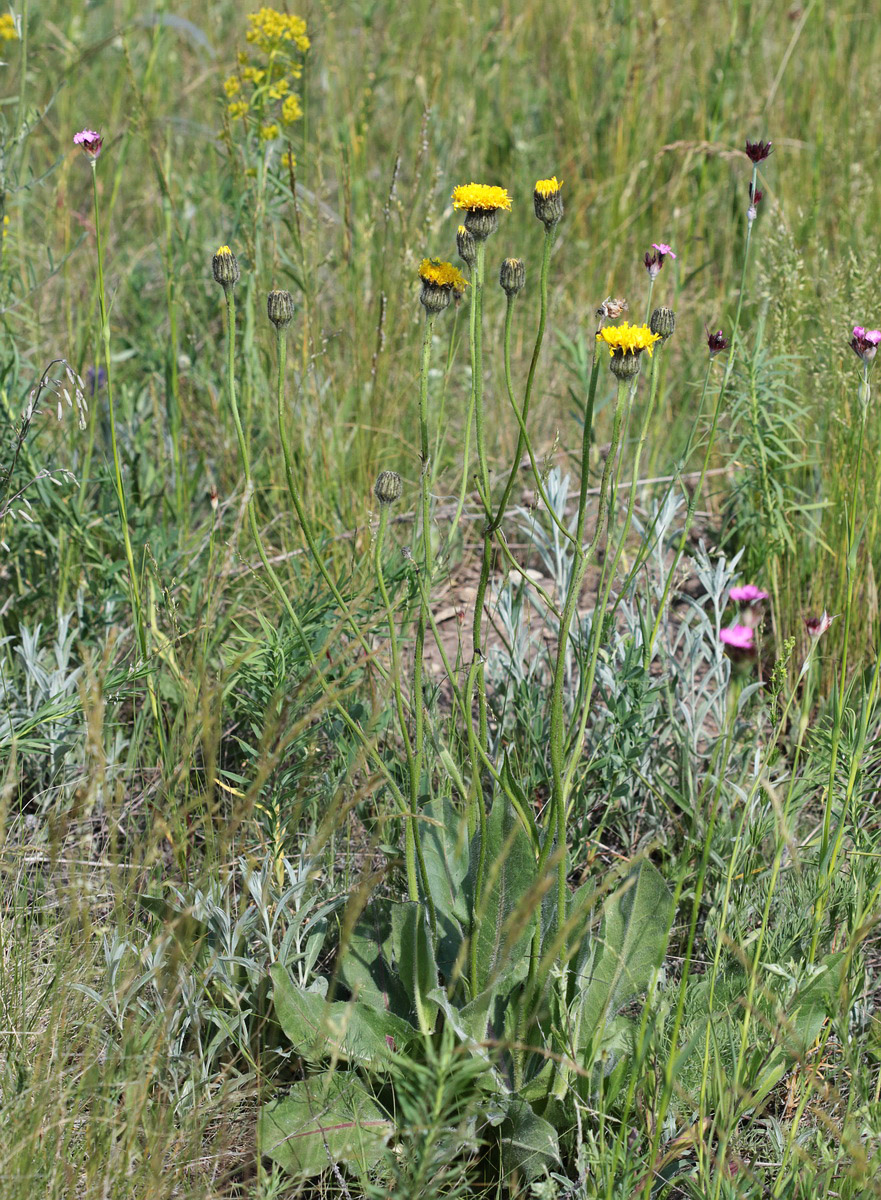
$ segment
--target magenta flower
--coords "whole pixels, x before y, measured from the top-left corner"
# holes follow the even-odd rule
[[[729,595],[732,601],[738,603],[754,603],[768,598],[769,594],[759,588],[754,584],[747,584],[731,588]]]
[[[84,129],[74,135],[73,140],[75,145],[82,146],[83,150],[93,159],[98,157],[102,148],[102,137],[98,132],[88,129]]]
[[[644,256],[644,264],[652,281],[656,278],[660,271],[666,257],[676,258],[676,254],[672,250],[667,244],[662,243],[660,244],[652,244],[652,251],[647,251]]]
[[[871,362],[877,352],[877,348],[881,340],[881,330],[867,330],[863,327],[857,325],[853,330],[853,334],[850,345],[859,358],[865,363]]]
[[[749,651],[754,650],[754,630],[750,627],[739,624],[720,630],[720,641],[725,645],[735,649]]]
[[[807,632],[812,638],[817,639],[828,630],[836,616],[830,616],[825,609],[820,617],[811,617],[805,618],[805,624]]]
[[[664,243],[653,243],[652,248],[656,250],[662,259],[668,256],[674,259],[678,258],[677,256],[670,246]]]

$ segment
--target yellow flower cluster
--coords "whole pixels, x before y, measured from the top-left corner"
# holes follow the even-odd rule
[[[306,34],[306,23],[300,17],[282,13],[268,7],[262,7],[259,11],[248,16],[248,20],[251,26],[246,35],[246,40],[264,53],[270,54],[277,50],[285,43],[293,43],[299,51],[304,53],[309,49],[310,41]]]
[[[245,38],[257,50],[258,62],[252,62],[246,52],[237,52],[238,70],[224,81],[224,91],[230,102],[226,108],[232,121],[242,120],[249,112],[254,116],[260,139],[267,141],[280,135],[280,126],[290,125],[301,119],[303,112],[300,98],[292,91],[292,82],[302,76],[302,64],[293,56],[297,53],[305,53],[310,44],[303,19],[265,7],[247,17],[250,25]],[[248,100],[240,96],[245,84],[254,89]],[[280,102],[280,111],[270,112],[269,107]]]
[[[507,190],[497,186],[472,183],[465,185],[460,185],[455,188],[452,195],[454,209],[492,211],[503,210],[508,212],[511,208],[511,199]]]
[[[546,180],[538,180],[535,185],[535,193],[539,196],[544,199],[557,194],[562,189],[562,182],[558,182],[555,176]]]
[[[596,334],[597,340],[605,342],[609,347],[610,356],[616,354],[638,354],[646,350],[652,355],[654,343],[660,339],[660,335],[653,333],[647,325],[632,325],[625,322],[618,326],[605,327]]]
[[[456,292],[460,294],[464,292],[467,282],[459,270],[450,263],[434,258],[430,259],[426,258],[420,264],[418,272],[420,278],[425,282],[441,288],[451,288]]]
[[[4,41],[17,40],[18,34],[14,16],[10,13],[5,13],[0,16],[0,41]]]

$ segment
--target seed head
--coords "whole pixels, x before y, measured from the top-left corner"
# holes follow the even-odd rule
[[[564,214],[564,206],[561,193],[562,184],[555,176],[549,179],[536,181],[534,192],[534,208],[536,217],[544,223],[546,230],[556,226]]]
[[[212,268],[215,281],[221,285],[225,291],[235,286],[240,277],[240,271],[236,257],[228,245],[224,245],[219,247],[212,260]]]
[[[470,269],[474,268],[476,261],[476,249],[475,240],[464,224],[458,226],[456,238],[457,246],[457,250],[460,257]]]
[[[745,147],[745,152],[752,163],[757,165],[766,160],[772,152],[772,141],[764,143],[760,141],[754,142],[747,140]]]
[[[401,476],[395,471],[382,471],[378,476],[374,488],[374,494],[379,503],[384,506],[393,504],[400,499],[403,489]]]
[[[269,320],[279,329],[285,328],[293,321],[295,309],[294,300],[290,292],[283,290],[274,290],[269,292],[267,299],[267,311]]]
[[[607,320],[617,320],[628,308],[627,299],[607,297],[598,307],[595,314],[597,318],[601,323]]]
[[[675,328],[675,314],[673,310],[668,307],[660,307],[655,309],[651,315],[650,322],[650,326],[651,332],[657,334],[663,342],[671,337]]]
[[[500,285],[509,298],[516,296],[525,285],[525,266],[522,260],[514,258],[507,258],[501,263],[499,278]]]

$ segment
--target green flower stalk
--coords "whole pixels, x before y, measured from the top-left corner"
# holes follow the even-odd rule
[[[96,131],[85,129],[74,135],[74,144],[81,146],[88,158],[92,174],[94,216],[96,237],[96,259],[102,346],[105,361],[106,387],[115,487],[129,578],[129,589],[138,648],[142,661],[146,664],[148,657],[146,624],[129,528],[125,491],[119,454],[115,412],[109,317],[107,312],[99,197],[97,185],[97,165],[104,139]],[[164,754],[165,738],[152,676],[147,674],[147,687],[160,745]]]

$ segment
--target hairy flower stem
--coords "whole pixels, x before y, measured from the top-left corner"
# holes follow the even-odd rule
[[[658,345],[652,360],[649,401],[643,418],[632,468],[632,480],[622,529],[618,537],[616,553],[610,567],[604,569],[606,578],[602,596],[595,608],[595,615],[591,631],[591,650],[587,676],[579,692],[578,702],[581,712],[576,737],[570,741],[571,752],[564,779],[565,791],[568,795],[579,759],[578,749],[582,744],[592,707],[593,691],[602,639],[602,618],[606,612],[612,587],[632,523],[641,459],[654,409],[660,372],[661,344]],[[632,383],[628,403],[632,405],[638,377]],[[613,494],[617,496],[617,475],[613,485]]]
[[[503,519],[517,475],[521,458],[527,442],[526,426],[537,367],[546,329],[548,309],[548,280],[551,256],[556,233],[556,223],[546,226],[540,280],[540,305],[539,322],[525,389],[522,411],[519,415],[520,428],[517,447],[508,480],[497,510],[493,524],[496,529]],[[514,295],[509,293],[507,301],[504,338],[504,351],[506,383],[510,382],[510,342]],[[530,455],[533,470],[540,487],[541,481],[535,467],[534,458]],[[509,383],[509,396],[512,390]]]
[[[447,537],[447,545],[451,544],[460,520],[466,497],[470,475],[470,456],[471,432],[477,405],[477,381],[474,372],[478,340],[479,304],[482,299],[479,272],[483,264],[482,251],[485,258],[485,242],[478,245],[476,264],[471,270],[472,292],[469,309],[469,348],[472,373],[470,395],[465,425],[461,487],[456,510]]]
[[[121,526],[129,576],[130,595],[137,641],[141,659],[146,666],[148,655],[146,627],[128,522],[126,501],[119,454],[115,416],[109,319],[106,302],[99,200],[97,185],[97,157],[91,157],[90,162],[92,174],[99,304],[102,342],[105,364],[109,419],[115,485]],[[165,737],[152,675],[147,673],[147,688],[161,750],[165,751]]]
[[[386,612],[391,656],[391,678],[401,735],[404,745],[411,786],[411,804],[405,827],[405,860],[410,900],[417,900],[419,893],[416,866],[416,842],[415,829],[416,813],[412,801],[412,782],[414,775],[414,754],[409,734],[401,687],[400,654],[393,610],[385,581],[382,563],[382,552],[390,508],[386,503],[380,506],[380,521],[375,543],[374,563],[377,582]]]
[[[428,383],[435,314],[426,313],[421,361],[419,399],[423,562],[424,579],[430,601],[433,570],[433,554],[430,515],[431,487],[431,462],[428,421]],[[414,749],[410,778],[410,804],[414,815],[418,809],[424,757],[424,719],[423,696],[424,650],[426,626],[426,605],[421,603],[418,615],[414,651],[412,706],[414,721]]]
[[[819,861],[821,878],[818,894],[815,902],[810,961],[814,962],[819,936],[821,923],[835,865],[843,838],[845,811],[841,812],[835,844],[830,852],[831,821],[835,796],[839,749],[843,722],[850,632],[852,619],[854,584],[856,576],[858,544],[856,537],[856,513],[862,468],[865,434],[869,402],[868,364],[864,363],[859,400],[861,412],[856,461],[848,520],[845,565],[847,578],[843,641],[835,701],[829,765],[829,776],[826,792]]]
[[[550,701],[550,730],[549,747],[552,777],[552,793],[550,809],[555,835],[548,828],[539,858],[538,869],[541,876],[555,838],[560,856],[557,868],[557,932],[565,926],[567,891],[567,867],[565,849],[566,792],[564,774],[565,723],[564,710],[564,690],[569,632],[577,607],[586,570],[597,548],[604,524],[608,502],[608,484],[617,455],[628,388],[627,381],[619,380],[611,443],[604,466],[596,526],[591,543],[586,549],[582,546],[585,512],[579,512],[576,533],[575,556],[560,625]],[[585,421],[582,470],[586,470],[593,414],[591,399]],[[561,959],[566,960],[565,943],[561,950]]]

